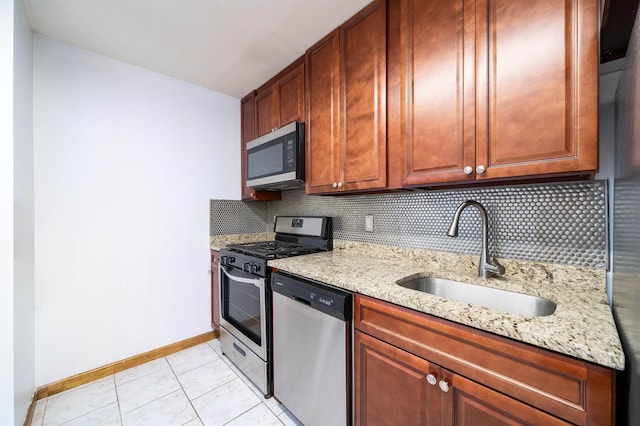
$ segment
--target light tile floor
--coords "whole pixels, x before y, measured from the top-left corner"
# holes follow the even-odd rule
[[[154,426],[243,425],[301,425],[286,409],[273,398],[266,399],[221,353],[218,339],[208,342],[115,374],[38,401],[32,426],[71,425],[75,426],[94,425]]]

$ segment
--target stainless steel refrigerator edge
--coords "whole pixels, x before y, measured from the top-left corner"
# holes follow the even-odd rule
[[[626,368],[618,377],[617,402],[617,424],[640,425],[640,117],[640,21],[636,13],[636,20],[627,53],[626,60],[617,91],[615,105],[616,127],[615,143],[616,147],[615,158],[613,233],[613,311],[619,330],[625,353]]]

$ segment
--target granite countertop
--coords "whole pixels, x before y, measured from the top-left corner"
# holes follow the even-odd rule
[[[227,245],[265,241],[273,241],[275,238],[275,233],[238,234],[220,235],[210,236],[210,249],[219,251],[222,248],[226,247]]]
[[[624,354],[606,295],[606,274],[604,270],[503,259],[499,260],[506,268],[505,277],[482,279],[477,276],[478,256],[443,252],[383,246],[334,240],[334,251],[268,261],[271,267],[449,320],[615,369],[624,369]],[[558,304],[554,314],[541,317],[526,317],[443,298],[396,285],[397,281],[422,276],[432,276],[466,282],[548,298]]]

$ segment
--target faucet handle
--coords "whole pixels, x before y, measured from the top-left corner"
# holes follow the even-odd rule
[[[490,261],[487,262],[485,266],[485,270],[495,275],[500,276],[504,275],[505,271],[505,267],[499,263],[497,259],[495,257],[491,257]]]

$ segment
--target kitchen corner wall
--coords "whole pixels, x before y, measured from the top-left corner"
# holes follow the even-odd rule
[[[171,78],[37,34],[33,52],[35,212],[35,297],[36,387],[210,331],[210,258],[207,252],[209,219],[206,210],[210,199],[239,197],[240,185],[229,185],[229,176],[236,176],[240,167],[240,100]]]
[[[32,41],[32,34],[24,1],[0,1],[0,212],[0,309],[0,425],[23,425],[35,386],[34,297],[34,197],[33,166]]]
[[[457,190],[414,192],[351,196],[306,196],[303,189],[283,192],[281,202],[247,202],[224,200],[211,200],[210,213],[211,235],[273,231],[273,215],[325,215],[334,217],[333,238],[351,241],[477,254],[481,247],[481,222],[479,213],[470,206],[461,214],[459,238],[446,237],[446,233],[456,207],[465,200],[471,199],[481,202],[489,212],[491,252],[498,257],[575,265],[603,269],[607,269],[607,210],[606,181],[586,181],[582,182],[512,186]],[[372,214],[374,218],[374,233],[364,232],[365,214]]]

